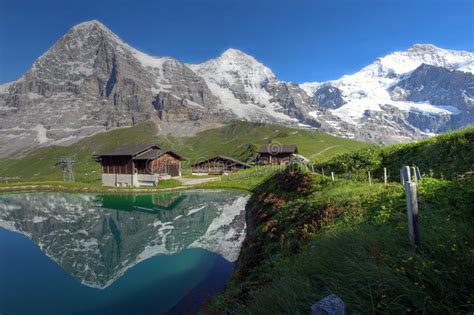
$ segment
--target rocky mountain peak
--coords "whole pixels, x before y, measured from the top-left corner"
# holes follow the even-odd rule
[[[261,84],[276,79],[276,78],[272,71],[253,57],[237,49],[232,48],[228,49],[218,57],[197,65],[191,65],[191,67],[199,72],[212,72],[219,74],[226,75],[226,80],[231,80],[230,76],[234,77],[234,79],[242,78],[246,78],[246,81],[250,84]]]
[[[68,78],[74,81],[80,80],[80,77],[91,75],[93,71],[93,67],[99,53],[103,53],[112,56],[112,52],[130,53],[130,47],[124,42],[114,33],[104,25],[96,20],[92,20],[76,25],[70,29],[47,51],[39,58],[35,62],[29,72],[30,77],[35,75],[53,81],[63,81]],[[51,71],[68,70],[60,76],[52,75]]]
[[[442,50],[444,50],[431,44],[415,44],[411,46],[407,51],[412,52],[434,52]]]
[[[88,29],[99,28],[103,30],[111,32],[111,30],[106,26],[104,24],[97,20],[93,19],[94,20],[85,21],[78,24],[77,24],[71,28],[71,30],[75,30]]]
[[[91,20],[76,25],[71,28],[62,38],[73,39],[79,38],[82,40],[86,40],[89,38],[100,37],[105,40],[109,40],[114,42],[117,44],[131,48],[117,35],[104,24],[96,20]]]
[[[381,67],[392,71],[396,74],[403,74],[415,70],[419,65],[424,64],[452,69],[457,69],[462,64],[469,60],[474,60],[474,53],[465,51],[458,51],[443,49],[430,44],[416,44],[405,51],[395,52],[379,59]]]
[[[222,65],[227,64],[225,65],[238,66],[246,66],[256,68],[260,68],[270,76],[274,76],[271,70],[262,63],[258,61],[252,56],[240,50],[234,48],[230,48],[225,51],[217,58],[215,60],[219,62]]]
[[[221,54],[221,57],[235,57],[248,58],[252,58],[253,60],[253,57],[249,55],[238,49],[233,48],[229,48]]]
[[[66,40],[73,41],[85,41],[86,44],[90,39],[99,38],[114,41],[119,44],[123,44],[126,45],[122,39],[121,39],[112,31],[106,26],[100,22],[96,20],[93,20],[85,22],[76,25],[69,29],[66,33],[58,42]]]

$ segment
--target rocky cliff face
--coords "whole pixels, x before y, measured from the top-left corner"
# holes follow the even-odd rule
[[[29,143],[59,143],[78,138],[114,127],[129,126],[136,122],[150,119],[152,108],[146,105],[151,99],[150,89],[153,83],[150,77],[140,75],[140,64],[119,38],[98,23],[85,23],[73,28],[59,40],[56,44],[37,60],[25,75],[4,89],[7,94],[1,107],[2,138],[7,140],[7,145],[12,145],[12,151]]]
[[[417,68],[406,78],[401,80],[396,84],[390,87],[389,90],[392,99],[398,101],[427,102],[436,106],[450,110],[454,115],[439,115],[439,119],[435,119],[434,115],[423,115],[419,112],[411,112],[411,124],[420,129],[435,133],[448,130],[461,128],[469,125],[474,122],[474,76],[472,73],[455,70],[451,70],[441,67],[422,64]]]
[[[379,59],[356,73],[334,81],[297,84],[280,81],[270,69],[252,57],[236,49],[229,49],[220,56],[200,64],[186,64],[169,57],[151,57],[129,46],[100,22],[90,21],[74,26],[50,49],[36,61],[28,72],[15,82],[0,85],[0,158],[22,149],[51,144],[67,144],[86,136],[113,128],[133,125],[142,121],[154,121],[162,132],[183,136],[236,119],[317,129],[337,135],[382,143],[404,141],[432,135],[441,131],[462,127],[473,123],[472,97],[474,53],[446,50],[430,45],[415,45],[406,51],[392,53]]]
[[[313,92],[314,95],[317,99],[319,103],[320,107],[328,109],[336,109],[340,107],[346,103],[342,96],[341,90],[337,88],[330,85],[323,85]]]
[[[86,136],[113,128],[133,125],[139,122],[151,120],[159,124],[160,120],[157,111],[171,109],[166,115],[166,119],[175,118],[178,122],[188,115],[191,120],[200,120],[206,112],[205,119],[212,120],[214,115],[218,114],[217,99],[210,91],[202,78],[198,76],[184,64],[172,58],[157,58],[146,55],[129,46],[103,25],[95,20],[77,25],[70,30],[50,49],[36,61],[28,72],[17,81],[0,86],[0,125],[1,145],[0,156],[4,156],[17,150],[37,145],[66,144]]]

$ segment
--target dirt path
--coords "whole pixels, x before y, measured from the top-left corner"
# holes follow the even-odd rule
[[[178,177],[180,178],[175,178],[177,179],[185,186],[195,185],[205,183],[211,181],[221,180],[220,179],[219,177],[210,177],[196,178],[192,178]]]
[[[335,146],[331,146],[326,148],[319,152],[314,154],[309,157],[310,159],[315,157],[316,156],[321,155],[325,152],[331,149],[342,146],[340,145],[333,145]]]

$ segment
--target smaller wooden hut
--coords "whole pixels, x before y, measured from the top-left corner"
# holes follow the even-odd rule
[[[281,145],[272,143],[261,147],[258,149],[256,162],[260,165],[284,165],[290,163],[298,152],[297,146],[293,144],[291,145]]]
[[[209,159],[195,163],[191,165],[192,173],[194,175],[203,175],[231,173],[240,170],[250,168],[251,166],[245,163],[235,159],[225,156],[219,155]]]

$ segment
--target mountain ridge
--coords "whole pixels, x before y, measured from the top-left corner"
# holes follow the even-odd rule
[[[474,53],[442,49],[430,44],[415,44],[406,51],[396,52],[380,58],[357,72],[332,81],[296,84],[279,80],[270,68],[244,52],[233,48],[228,49],[219,56],[198,64],[188,64],[171,57],[150,56],[132,47],[99,21],[93,20],[78,24],[66,32],[55,44],[36,60],[28,71],[16,81],[0,85],[0,134],[2,139],[0,157],[33,147],[54,144],[69,144],[91,134],[115,128],[131,126],[144,121],[151,121],[157,125],[161,133],[186,136],[236,120],[278,124],[318,129],[331,134],[377,143],[390,143],[422,138],[447,130],[460,128],[474,122],[474,99],[472,90]],[[424,77],[419,77],[425,84],[404,85],[403,93],[413,95],[412,90],[433,82],[442,85],[453,76],[465,80],[458,85],[465,88],[465,101],[460,104],[458,91],[454,99],[446,99],[447,104],[432,104],[428,101],[409,101],[389,89],[408,78],[422,63],[468,74],[464,76],[441,71],[426,72]],[[442,80],[429,76],[442,75],[446,76]],[[458,119],[459,114],[466,114],[467,119]],[[396,93],[402,93],[400,86]],[[436,85],[430,89],[436,91]]]

